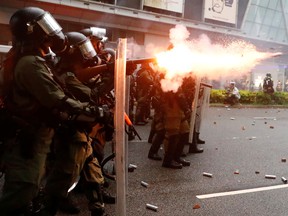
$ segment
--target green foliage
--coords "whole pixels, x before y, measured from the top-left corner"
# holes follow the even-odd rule
[[[261,91],[257,92],[253,92],[246,90],[240,90],[240,93],[241,97],[239,102],[242,104],[247,104],[272,105],[288,105],[288,92],[276,92],[272,95],[266,94]],[[212,88],[210,95],[210,103],[224,103],[224,102],[226,95],[225,90],[213,89]]]

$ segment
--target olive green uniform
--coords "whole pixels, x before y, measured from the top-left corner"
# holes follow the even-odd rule
[[[1,215],[11,215],[15,212],[20,211],[28,206],[30,201],[37,195],[40,182],[44,174],[47,153],[50,151],[50,146],[54,134],[54,130],[48,123],[49,113],[42,115],[42,108],[51,109],[66,96],[59,86],[53,81],[53,77],[45,63],[44,59],[38,56],[31,55],[22,57],[18,62],[15,69],[14,78],[15,84],[12,91],[10,100],[12,101],[14,109],[18,111],[21,116],[31,125],[33,129],[32,133],[27,135],[33,135],[33,142],[26,142],[23,140],[10,139],[8,147],[4,155],[4,164],[6,168],[5,173],[5,182],[3,188],[3,193],[0,199],[0,209]],[[46,120],[42,117],[48,117]]]
[[[144,67],[140,69],[137,73],[137,77],[136,82],[137,82],[136,89],[136,99],[137,103],[135,120],[136,124],[140,123],[145,123],[146,119],[148,118],[150,114],[150,110],[151,94],[153,82],[153,78],[151,75],[150,68]]]
[[[98,190],[95,193],[95,188],[99,190],[100,185],[104,184],[104,180],[101,169],[97,159],[93,155],[93,150],[91,144],[91,139],[86,130],[87,125],[74,122],[75,123],[65,124],[58,129],[55,137],[54,150],[56,156],[52,171],[47,180],[46,188],[45,188],[48,198],[47,206],[54,215],[57,210],[59,202],[57,201],[67,197],[69,188],[77,181],[80,176],[81,172],[85,182],[86,195],[89,201],[89,208],[92,212],[96,208],[105,208]],[[70,72],[66,72],[59,77],[64,84],[69,93],[83,101],[90,101],[91,89],[84,85],[76,78],[74,74]]]
[[[186,108],[183,105],[180,97],[180,93],[181,89],[179,89],[177,93],[170,92],[165,93],[164,108],[164,119],[163,117],[164,123],[165,132],[164,147],[165,153],[162,166],[168,166],[174,161],[178,162],[183,151],[184,146],[188,141],[189,131],[189,127]]]
[[[151,144],[152,144],[149,150],[148,157],[148,158],[152,158],[158,155],[158,151],[165,137],[164,113],[165,108],[164,101],[165,101],[163,97],[164,94],[160,86],[160,82],[159,82],[155,84],[157,87],[155,89],[154,94],[151,101],[152,102],[152,106],[154,109],[154,113],[153,120],[151,126],[150,134]]]

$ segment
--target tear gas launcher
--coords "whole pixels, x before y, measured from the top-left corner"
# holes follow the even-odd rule
[[[86,82],[92,78],[102,73],[114,73],[115,63],[113,62],[114,63],[109,63],[95,66],[82,69],[81,70],[77,72],[77,76],[80,81],[85,82]],[[156,62],[156,58],[142,58],[140,59],[130,59],[126,60],[126,75],[130,75],[133,73],[137,66],[137,64],[154,63]]]

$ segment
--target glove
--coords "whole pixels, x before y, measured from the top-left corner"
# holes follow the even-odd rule
[[[97,106],[99,107],[94,106],[91,110],[95,117],[95,122],[98,122],[104,124],[109,124],[111,121],[113,115],[112,114],[112,113],[107,105],[103,105],[101,106]]]

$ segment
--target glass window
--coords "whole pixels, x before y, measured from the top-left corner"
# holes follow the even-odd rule
[[[249,10],[247,14],[247,19],[246,20],[250,21],[254,21],[256,15],[257,7],[258,6],[252,5],[249,7]]]
[[[263,24],[267,25],[271,25],[272,21],[274,17],[275,11],[270,9],[267,9],[266,14],[264,18]]]
[[[279,30],[276,36],[276,41],[283,42],[287,42],[288,41],[287,38],[287,34],[285,29],[279,29]]]
[[[259,35],[260,37],[265,39],[269,39],[269,30],[270,30],[269,26],[263,25],[262,24],[260,31],[259,30]]]
[[[280,3],[280,1],[281,1],[283,0],[279,0],[276,8],[277,11],[281,11],[282,13],[282,8],[280,7],[282,7]]]
[[[256,37],[260,36],[259,35],[259,33],[261,26],[261,25],[257,23],[254,23],[252,27],[250,33],[251,31],[250,35]]]
[[[288,4],[287,0],[281,2],[283,2],[283,9],[285,13],[288,13]]]
[[[282,24],[283,22],[283,18],[284,18],[280,12],[276,11],[274,15],[273,20],[271,25],[275,27],[279,27],[282,20]]]
[[[259,7],[260,6],[267,7],[269,2],[269,0],[262,0],[258,2]]]
[[[252,0],[251,3],[252,4],[259,5],[259,2],[262,0]]]
[[[279,23],[279,28],[286,28],[285,25],[285,23],[283,15],[281,14],[282,17]]]
[[[277,33],[278,29],[274,27],[271,27],[269,33],[268,39],[273,40],[277,39],[276,38]]]
[[[246,34],[250,34],[250,31],[253,25],[253,23],[248,21],[244,23],[242,31],[246,33]]]
[[[258,7],[255,19],[255,22],[259,23],[263,23],[263,22],[265,15],[266,9],[262,7]]]
[[[277,3],[278,5],[279,0],[270,0],[268,6],[268,8],[272,9],[276,9],[277,7]]]

